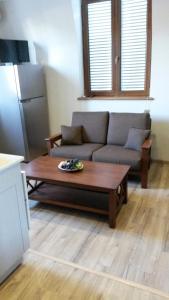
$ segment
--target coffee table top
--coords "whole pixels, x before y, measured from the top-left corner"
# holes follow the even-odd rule
[[[74,187],[98,191],[107,192],[118,188],[119,185],[127,174],[131,166],[125,165],[121,165],[108,163],[104,163],[88,161],[83,161],[84,165],[84,169],[80,171],[76,172],[66,172],[58,169],[58,164],[66,158],[57,158],[46,156],[41,156],[27,164],[23,166],[23,169],[26,173],[26,177],[29,179],[33,179],[43,181],[50,183],[61,185],[65,185],[70,187]]]

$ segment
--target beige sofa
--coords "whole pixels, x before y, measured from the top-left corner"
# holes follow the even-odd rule
[[[83,130],[82,133],[83,145],[65,145],[61,146],[56,142],[62,138],[61,134],[54,135],[46,139],[48,150],[48,154],[55,157],[76,158],[83,160],[91,160],[101,162],[120,164],[126,164],[131,166],[131,172],[140,175],[141,179],[141,185],[143,188],[147,188],[148,175],[148,171],[150,164],[150,160],[151,146],[152,142],[150,138],[147,138],[142,145],[140,150],[126,149],[124,146],[126,142],[130,128],[145,129],[151,129],[151,122],[150,115],[146,113],[120,113],[98,112],[74,112],[72,118],[72,126],[82,126]]]

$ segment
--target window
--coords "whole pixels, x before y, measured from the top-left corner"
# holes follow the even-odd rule
[[[123,97],[144,97],[149,96],[150,78],[151,48],[151,0],[82,0],[83,46],[84,54],[84,74],[85,96],[88,97],[98,96]]]

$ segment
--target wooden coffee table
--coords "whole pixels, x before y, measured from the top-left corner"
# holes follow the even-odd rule
[[[130,166],[122,165],[106,163],[101,163],[89,161],[84,161],[84,168],[82,171],[74,172],[67,172],[59,170],[57,166],[64,158],[55,158],[47,156],[41,156],[24,166],[24,171],[25,169],[28,184],[31,189],[29,192],[30,199],[46,203],[54,204],[60,206],[69,207],[82,210],[89,211],[105,215],[108,215],[110,227],[114,228],[116,224],[116,217],[119,210],[123,203],[127,203],[127,177]],[[32,180],[35,180],[32,185]]]

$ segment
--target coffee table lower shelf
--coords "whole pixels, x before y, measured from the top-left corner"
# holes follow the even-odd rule
[[[116,223],[116,217],[123,203],[126,203],[126,196],[123,191],[123,187],[119,185],[119,190],[108,193],[92,191],[79,189],[70,187],[60,186],[43,182],[39,182],[35,181],[33,185],[27,180],[28,185],[32,189],[28,192],[29,196],[29,199],[39,201],[45,203],[59,206],[64,207],[76,209],[80,210],[99,214],[109,216],[109,223],[110,227],[114,228]]]

